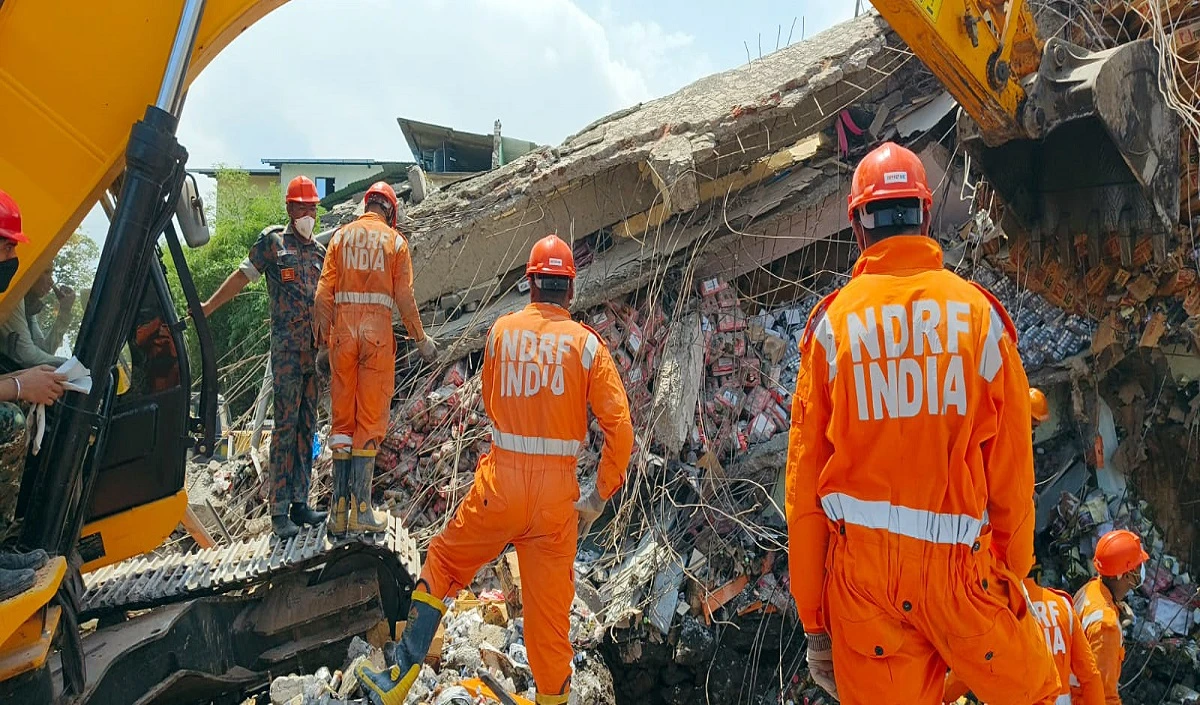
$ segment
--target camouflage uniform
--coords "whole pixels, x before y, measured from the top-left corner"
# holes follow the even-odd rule
[[[18,405],[8,402],[0,402],[0,542],[4,541],[15,528],[15,513],[19,495],[19,491],[27,457],[28,437],[25,414]]]
[[[286,229],[276,226],[266,229],[250,250],[241,270],[253,281],[265,273],[271,305],[271,358],[274,398],[274,419],[269,462],[272,486],[272,514],[286,514],[291,503],[307,503],[311,479],[312,459],[312,441],[315,428],[318,393],[312,310],[317,285],[323,265],[325,248],[314,240],[306,241],[295,235],[289,225]]]

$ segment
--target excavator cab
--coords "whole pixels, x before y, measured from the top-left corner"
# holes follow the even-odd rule
[[[1038,263],[1046,249],[1055,248],[1061,262],[1095,265],[1103,258],[1119,259],[1123,266],[1132,266],[1139,241],[1157,262],[1166,259],[1169,238],[1179,220],[1179,186],[1180,176],[1179,121],[1158,89],[1158,56],[1150,40],[1141,40],[1096,53],[1054,37],[1047,42],[1039,69],[1024,80],[1025,98],[1017,113],[1026,135],[992,146],[975,120],[960,119],[960,138],[1007,206],[1002,226],[1008,235],[1028,239],[1031,257]],[[1091,233],[1082,252],[1075,249],[1078,235]]]

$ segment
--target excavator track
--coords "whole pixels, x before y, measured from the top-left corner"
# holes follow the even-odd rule
[[[294,537],[281,541],[269,533],[234,543],[186,553],[137,557],[84,575],[85,589],[81,619],[86,619],[121,610],[147,609],[209,595],[228,593],[264,583],[276,576],[311,568],[357,553],[373,554],[408,575],[410,584],[420,575],[420,558],[416,543],[397,517],[390,517],[387,531],[339,539],[328,537],[324,523],[317,527],[305,527]]]

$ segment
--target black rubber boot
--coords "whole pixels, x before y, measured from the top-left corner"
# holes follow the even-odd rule
[[[9,570],[0,568],[0,601],[7,600],[17,596],[33,587],[35,583],[35,571],[31,569]]]
[[[384,512],[373,509],[371,502],[371,492],[375,460],[374,456],[355,455],[351,458],[350,471],[350,487],[351,497],[348,521],[348,531],[352,533],[385,532],[388,526],[388,515]]]
[[[296,535],[299,531],[299,527],[286,515],[272,515],[272,529],[274,534],[281,539],[287,539]]]
[[[315,510],[311,508],[305,503],[292,503],[290,510],[290,518],[295,524],[300,525],[317,526],[326,520],[327,513]]]
[[[386,644],[383,650],[386,664],[382,671],[376,671],[364,663],[357,667],[355,673],[372,705],[402,705],[420,670],[420,665],[425,659],[446,609],[442,601],[419,588],[412,595],[407,621],[399,642]]]
[[[49,561],[48,554],[42,549],[36,549],[27,553],[0,553],[0,569],[5,570],[17,570],[26,569],[39,570]]]
[[[350,471],[351,459],[348,454],[344,457],[339,457],[339,453],[335,453],[332,462],[332,471],[333,489],[330,507],[331,514],[327,526],[328,533],[335,536],[342,536],[346,534],[348,522],[348,513],[350,509]]]

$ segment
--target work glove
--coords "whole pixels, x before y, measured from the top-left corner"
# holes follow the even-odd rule
[[[1133,625],[1134,619],[1134,613],[1131,606],[1127,603],[1122,601],[1117,603],[1118,610],[1120,617],[1120,624],[1123,630],[1127,630]]]
[[[600,497],[596,489],[592,489],[589,493],[574,504],[578,514],[578,535],[581,539],[587,534],[606,506],[606,501]]]
[[[423,360],[428,363],[432,363],[437,358],[438,349],[437,345],[433,338],[427,334],[422,340],[416,343],[418,351]]]
[[[831,637],[827,634],[806,634],[807,640],[807,657],[810,676],[816,684],[836,699],[838,695],[834,675]]]
[[[329,357],[329,350],[326,348],[322,348],[317,351],[315,361],[316,367],[318,371],[322,376],[326,377],[330,376],[331,372]]]

